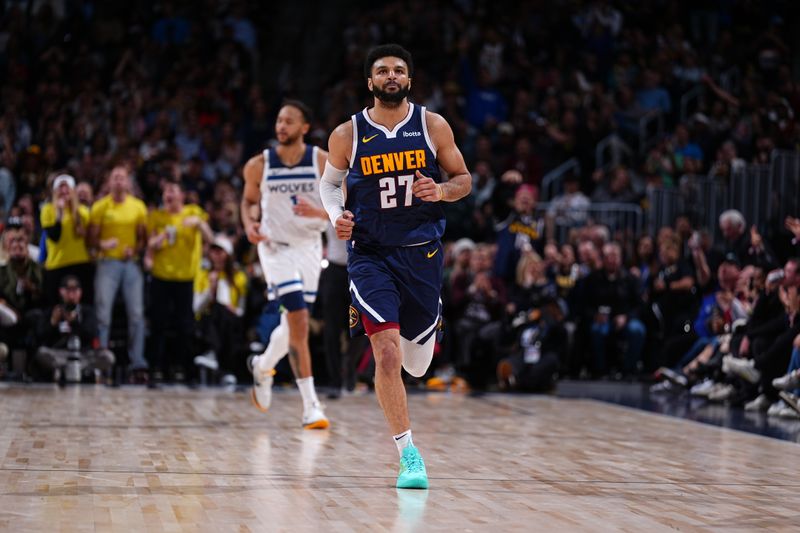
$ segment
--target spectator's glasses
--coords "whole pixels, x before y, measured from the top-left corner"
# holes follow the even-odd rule
[[[81,287],[77,285],[68,285],[64,287],[63,288],[63,289],[69,292],[81,290]]]

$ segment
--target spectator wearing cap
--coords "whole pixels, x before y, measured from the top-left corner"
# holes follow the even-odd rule
[[[472,260],[477,248],[476,243],[470,238],[461,238],[450,245],[445,261],[445,269],[442,290],[442,312],[443,326],[442,352],[439,357],[435,357],[434,361],[440,369],[446,367],[448,372],[452,371],[452,364],[457,358],[454,348],[457,342],[456,335],[453,327],[461,310],[457,302],[458,298],[462,298],[465,287],[464,282],[471,276],[470,269]],[[453,286],[457,283],[461,286]]]
[[[53,305],[59,300],[59,288],[62,278],[67,275],[74,275],[81,281],[81,285],[90,288],[93,283],[93,268],[85,241],[86,232],[89,222],[89,209],[79,203],[75,189],[75,180],[71,175],[62,174],[55,177],[53,184],[52,200],[44,204],[40,213],[40,222],[45,235],[46,255],[44,266],[44,298],[47,304]],[[84,300],[92,302],[92,291],[88,290]]]
[[[474,241],[468,238],[463,238],[458,240],[453,244],[451,249],[452,265],[450,269],[446,272],[445,279],[451,280],[456,276],[469,270],[472,253],[476,250],[476,245]]]
[[[3,323],[8,325],[0,330],[1,340],[12,348],[21,348],[27,351],[34,345],[33,331],[39,320],[43,278],[41,265],[31,259],[27,248],[28,236],[19,218],[12,218],[7,221],[3,235],[4,246],[8,257],[8,263],[0,267],[0,303],[2,307]],[[13,369],[19,373],[25,369]]]
[[[164,180],[162,184],[162,207],[151,212],[148,219],[148,242],[145,263],[151,270],[152,277],[150,285],[150,337],[155,368],[165,372],[173,365],[189,368],[188,340],[192,338],[194,326],[192,305],[193,299],[193,285],[201,259],[202,241],[213,241],[213,234],[207,222],[208,216],[198,205],[185,205],[183,188],[179,180]],[[165,359],[166,335],[171,329],[176,336],[174,359],[170,361]]]
[[[195,359],[195,363],[221,372],[224,377],[242,375],[244,368],[243,359],[239,360],[239,356],[244,354],[243,318],[248,287],[247,275],[234,264],[232,242],[224,235],[218,233],[212,242],[208,252],[209,267],[200,269],[194,282],[193,308],[199,322],[199,334],[201,342],[208,351]],[[233,382],[228,377],[226,383]]]
[[[93,307],[82,302],[82,283],[76,275],[68,274],[61,278],[59,291],[60,302],[53,306],[48,313],[43,314],[39,327],[38,338],[40,345],[36,354],[36,360],[41,370],[53,376],[56,381],[59,373],[73,354],[79,354],[82,370],[98,369],[106,373],[110,371],[115,359],[113,353],[107,349],[96,349],[97,341],[97,320]]]
[[[109,194],[95,202],[91,208],[88,244],[96,251],[98,259],[95,278],[95,300],[100,344],[102,348],[108,348],[113,305],[117,293],[121,287],[127,313],[129,369],[132,373],[132,382],[146,383],[148,364],[144,357],[145,328],[143,295],[144,285],[143,274],[138,262],[139,255],[146,245],[147,208],[143,202],[130,194],[131,186],[130,174],[126,165],[118,164],[111,169],[108,178]]]

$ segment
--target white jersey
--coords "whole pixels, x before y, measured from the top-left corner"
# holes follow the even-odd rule
[[[287,245],[321,239],[321,232],[325,231],[328,221],[319,218],[298,216],[292,211],[299,198],[303,198],[318,207],[322,208],[319,190],[321,174],[318,163],[318,147],[307,145],[305,154],[297,165],[289,167],[282,163],[275,149],[264,150],[264,167],[261,184],[261,233],[267,236],[273,243]]]

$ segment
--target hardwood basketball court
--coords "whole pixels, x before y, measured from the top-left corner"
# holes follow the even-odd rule
[[[488,395],[478,398],[447,394],[409,395],[415,440],[426,460],[431,483],[430,491],[397,491],[394,486],[398,457],[374,395],[344,398],[327,404],[333,426],[330,431],[305,431],[300,428],[300,396],[294,392],[276,392],[271,413],[264,415],[251,407],[245,394],[211,390],[82,387],[4,386],[0,391],[0,529],[11,531],[381,531],[522,531],[795,530],[800,521],[800,448],[797,444],[588,400],[574,400],[543,396]]]

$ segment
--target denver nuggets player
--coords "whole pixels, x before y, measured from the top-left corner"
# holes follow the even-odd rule
[[[241,209],[242,221],[249,241],[258,246],[259,256],[271,294],[279,299],[284,310],[279,326],[272,332],[266,352],[248,361],[254,380],[252,399],[256,407],[265,412],[270,407],[274,367],[287,352],[303,402],[302,426],[308,429],[323,429],[330,426],[315,392],[308,341],[309,306],[315,301],[321,268],[322,250],[321,232],[327,227],[327,214],[319,205],[319,190],[320,171],[326,163],[326,151],[304,144],[303,137],[310,128],[310,110],[304,103],[294,100],[286,100],[280,109],[276,123],[276,137],[279,144],[250,159],[244,166],[245,186]]]
[[[375,389],[400,454],[400,471],[395,485],[399,488],[428,488],[428,479],[424,463],[412,439],[406,396],[401,375],[401,366],[414,376],[423,376],[431,362],[440,315],[443,261],[440,240],[446,226],[441,202],[455,202],[471,191],[471,179],[450,127],[442,117],[408,101],[413,65],[410,53],[399,45],[383,45],[369,51],[365,63],[366,84],[374,97],[374,107],[365,109],[335,129],[329,140],[330,152],[320,186],[322,200],[339,238],[348,240],[348,268],[352,301],[351,330],[363,328],[369,337],[376,362]],[[346,201],[341,187],[346,175]],[[450,178],[443,182],[440,167]]]

